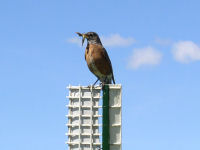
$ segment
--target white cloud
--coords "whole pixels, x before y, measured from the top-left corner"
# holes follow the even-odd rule
[[[102,43],[105,47],[107,46],[111,47],[124,46],[128,46],[133,44],[134,42],[135,44],[135,39],[131,37],[127,37],[127,38],[122,37],[118,34],[112,34],[108,36],[100,36],[100,38],[102,42]],[[81,45],[81,38],[79,37],[72,37],[74,38],[70,38],[67,40],[69,43],[78,44],[76,45]]]
[[[188,63],[194,61],[200,60],[200,47],[193,42],[191,41],[182,41],[175,43],[172,48],[172,52],[175,59],[176,60],[179,62],[184,63]]]
[[[162,58],[162,54],[155,49],[149,46],[150,47],[140,48],[134,49],[133,52],[132,56],[130,58],[129,63],[129,67],[133,69],[136,69],[142,66],[149,65],[156,65],[160,63]]]
[[[129,37],[125,38],[121,36],[118,34],[112,34],[106,37],[107,36],[101,36],[101,40],[104,46],[112,46],[110,47],[119,46],[128,46],[133,44],[134,42],[135,44],[135,39],[131,37]]]

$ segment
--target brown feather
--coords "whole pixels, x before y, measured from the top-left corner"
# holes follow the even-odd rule
[[[106,51],[102,45],[93,44],[89,44],[86,49],[85,54],[85,58],[89,68],[91,72],[93,72],[96,76],[97,74],[94,70],[92,66],[92,65],[96,65],[95,66],[99,73],[100,73],[105,76],[112,74],[112,68],[110,60]]]

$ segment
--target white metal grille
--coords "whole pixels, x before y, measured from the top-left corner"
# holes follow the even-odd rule
[[[68,95],[69,100],[69,104],[67,105],[68,109],[68,124],[67,122],[68,130],[68,140],[67,142],[69,150],[95,150],[99,149],[101,145],[100,140],[99,125],[100,127],[99,121],[99,117],[101,117],[101,115],[99,115],[99,108],[102,106],[99,106],[99,101],[100,97],[101,87],[90,88],[86,87],[78,86],[69,86],[69,97]]]
[[[122,123],[121,125],[122,119],[121,120],[122,112],[121,102],[122,96],[122,89],[121,85],[109,85],[109,103],[110,107],[109,109],[110,127],[110,150],[121,150],[122,148],[121,141],[122,143],[122,130],[121,132]]]

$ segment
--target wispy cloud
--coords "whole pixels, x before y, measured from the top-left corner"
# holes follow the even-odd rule
[[[176,61],[180,62],[181,63],[188,63],[194,61],[200,60],[200,47],[193,42],[191,41],[181,41],[176,43],[175,43],[172,48],[172,53]]]
[[[77,37],[75,37],[67,39],[67,42],[79,45],[80,47],[81,45],[81,38]]]
[[[106,46],[110,47],[114,47],[129,46],[133,44],[134,42],[135,44],[135,39],[131,37],[126,37],[128,38],[123,37],[119,34],[111,34],[108,36],[100,36],[100,38],[102,42],[102,43],[106,48]],[[69,38],[67,41],[67,42],[79,45],[81,45],[81,38],[79,37],[72,37],[74,38]]]
[[[163,46],[167,46],[172,44],[172,41],[169,39],[156,38],[155,40],[155,44],[156,43]]]
[[[120,36],[122,35],[116,34],[112,34],[108,36],[101,36],[101,39],[104,46],[109,46],[113,47],[117,46],[115,47],[120,46],[129,46],[133,44],[134,42],[135,44],[135,39],[131,37],[127,37],[127,38]]]
[[[156,65],[160,63],[162,58],[162,54],[154,48],[150,46],[149,47],[141,48],[134,49],[132,54],[129,60],[129,64],[128,64],[130,68],[135,69],[139,68],[139,67],[147,65],[151,66]]]

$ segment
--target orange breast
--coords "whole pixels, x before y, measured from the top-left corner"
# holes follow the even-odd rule
[[[97,76],[106,76],[112,74],[112,67],[110,61],[110,59],[109,59],[107,54],[104,48],[102,47],[104,46],[93,44],[89,44],[86,49],[85,54],[85,58],[88,66],[91,72],[92,72]]]

